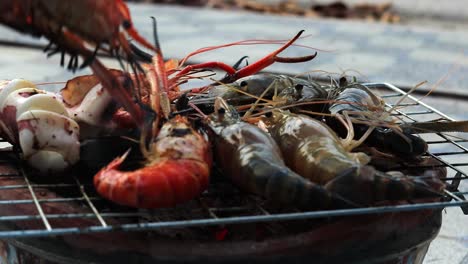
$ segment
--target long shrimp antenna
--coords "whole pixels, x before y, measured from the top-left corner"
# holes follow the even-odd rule
[[[180,65],[183,65],[190,58],[196,55],[218,49],[223,48],[240,45],[249,45],[272,44],[284,44],[284,43],[289,41],[289,39],[276,40],[256,39],[247,39],[249,40],[245,40],[233,42],[225,44],[218,45],[206,47],[201,48],[195,51],[190,53],[185,57],[181,60]],[[297,44],[293,44],[290,46],[295,46],[323,52],[331,52],[334,50],[324,50],[316,48],[311,47],[306,45]],[[310,36],[311,35],[306,35],[300,38],[305,38]]]
[[[276,79],[263,91],[259,98],[257,98],[255,102],[251,105],[250,109],[247,110],[243,117],[245,119],[250,117],[252,113],[257,107],[261,100],[262,100],[269,90],[275,88],[275,97],[276,95],[276,90],[279,80]],[[274,100],[273,101],[274,103]]]

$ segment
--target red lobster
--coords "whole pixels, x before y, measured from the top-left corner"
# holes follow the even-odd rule
[[[69,65],[70,70],[78,67],[78,54],[84,58],[83,66],[89,65],[104,86],[108,89],[117,90],[113,94],[118,102],[124,106],[138,123],[142,123],[143,113],[135,104],[126,99],[130,94],[95,57],[96,53],[103,44],[109,46],[111,53],[118,52],[121,48],[130,59],[131,53],[130,46],[125,35],[120,31],[121,27],[134,39],[142,45],[150,49],[155,50],[153,46],[137,33],[133,26],[128,8],[122,0],[2,0],[0,4],[0,22],[21,32],[30,34],[37,37],[44,36],[57,46],[49,55],[62,51],[62,65],[64,51],[72,55]],[[87,49],[85,43],[96,46],[94,53]]]

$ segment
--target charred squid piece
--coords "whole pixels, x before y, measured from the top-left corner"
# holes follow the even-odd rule
[[[214,156],[218,165],[229,179],[242,190],[261,196],[274,203],[285,206],[292,206],[304,209],[314,209],[321,208],[325,209],[358,207],[358,205],[343,198],[338,195],[328,191],[321,186],[299,175],[287,167],[284,162],[282,154],[275,141],[264,131],[254,125],[241,121],[237,113],[220,98],[216,99],[215,106],[216,112],[210,116],[207,125],[213,133],[211,139],[214,143]]]
[[[346,88],[335,97],[329,108],[332,117],[327,118],[327,124],[342,137],[346,136],[348,129],[336,117],[336,115],[347,115],[352,120],[355,138],[361,138],[372,127],[373,129],[364,142],[368,146],[376,148],[381,151],[410,158],[418,157],[427,151],[428,147],[426,142],[419,137],[400,130],[386,110],[383,100],[363,85],[354,84]]]

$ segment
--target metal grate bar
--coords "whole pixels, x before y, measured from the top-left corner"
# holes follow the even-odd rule
[[[382,88],[387,88],[397,92],[397,94],[398,92],[400,97],[406,94],[404,91],[389,83],[367,83],[363,85],[370,87],[373,87],[377,89]],[[439,111],[414,97],[415,96],[409,95],[406,97],[416,102],[420,105],[430,110],[444,118],[451,121],[455,121],[454,119]]]
[[[0,190],[12,189],[27,188],[31,187],[34,188],[57,188],[76,187],[76,185],[74,184],[33,184],[27,185],[29,184],[25,184],[23,185],[16,185],[0,186]]]
[[[428,140],[430,141],[425,141],[429,144],[440,144],[447,143],[447,141],[437,140],[432,140],[434,141]],[[458,140],[453,140],[453,142],[458,143],[464,143],[468,142],[468,139],[456,139]]]
[[[74,178],[79,187],[80,191],[80,192],[90,208],[95,215],[98,220],[103,227],[106,227],[107,225],[107,224],[103,218],[99,213],[99,212],[91,201],[90,197],[89,197],[85,191],[83,186],[80,182],[75,176]]]
[[[385,213],[404,212],[420,210],[427,210],[442,209],[448,207],[468,206],[468,201],[454,201],[450,202],[428,203],[423,203],[415,205],[402,205],[382,207],[377,207],[354,209],[350,209],[327,211],[321,211],[281,214],[264,215],[250,216],[232,217],[217,219],[206,219],[178,221],[156,222],[132,224],[125,224],[118,226],[110,226],[104,227],[100,226],[96,226],[81,228],[58,228],[48,231],[47,235],[65,235],[91,233],[100,232],[123,231],[125,232],[155,230],[173,228],[180,228],[225,225],[236,224],[260,223],[286,221],[307,220],[327,217],[328,218],[333,217],[363,215],[379,213]],[[24,231],[8,231],[0,233],[0,238],[23,237],[39,237],[44,235],[43,230],[28,230]]]
[[[42,208],[36,196],[32,186],[31,186],[28,178],[26,174],[22,168],[20,168],[20,172],[23,174],[25,182],[27,183],[29,191],[34,201],[34,203],[40,215],[44,225],[49,232],[50,230],[51,232],[52,228],[44,213]]]
[[[464,151],[460,152],[433,152],[432,154],[436,155],[437,156],[444,156],[457,155],[466,154],[468,153],[467,151]]]
[[[399,107],[405,107],[412,106],[416,106],[420,105],[416,102],[417,103],[402,103],[398,104]],[[393,104],[388,104],[388,106],[392,107],[397,106]]]
[[[86,199],[81,197],[77,197],[79,198],[61,198],[41,199],[37,199],[38,204],[39,203],[60,203],[69,202],[86,201]],[[25,199],[23,200],[2,200],[0,201],[0,205],[23,204],[26,204],[35,203],[36,200],[32,199]],[[98,197],[94,197],[96,198],[92,198],[92,200],[102,200],[102,198]]]
[[[70,213],[68,214],[46,214],[47,219],[62,219],[83,218],[95,218],[95,213]],[[38,215],[17,215],[13,216],[0,216],[0,222],[20,221],[35,220],[40,220],[42,216]],[[103,213],[100,215],[104,218],[118,217],[122,218],[143,217],[149,215],[146,213]]]
[[[415,115],[422,115],[431,114],[434,112],[430,111],[416,111],[414,112],[407,112],[404,114],[408,116]],[[393,116],[397,116],[401,114],[399,114],[390,114]]]

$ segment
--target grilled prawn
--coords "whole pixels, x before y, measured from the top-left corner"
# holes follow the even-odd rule
[[[287,165],[298,174],[324,186],[326,190],[339,195],[351,201],[361,205],[372,205],[380,202],[406,200],[434,197],[441,197],[444,185],[438,177],[439,173],[434,170],[425,170],[420,177],[411,177],[398,172],[383,173],[365,164],[370,160],[365,153],[351,153],[344,142],[337,137],[335,133],[323,123],[304,115],[299,115],[275,109],[271,118],[268,129],[280,148],[283,155],[288,158]]]
[[[282,153],[286,158],[286,165],[302,176],[318,184],[323,184],[353,167],[360,167],[371,160],[365,153],[353,153],[348,150],[349,146],[342,140],[338,138],[334,132],[322,122],[303,115],[294,114],[286,111],[274,110],[271,117],[267,119],[268,129],[270,134],[280,147]]]
[[[217,98],[215,105],[216,111],[208,121],[208,125],[213,132],[214,154],[217,163],[228,177],[241,189],[261,196],[278,204],[294,206],[301,208],[342,208],[356,205],[328,191],[323,187],[304,178],[295,173],[284,164],[283,157],[275,141],[266,133],[257,127],[246,122],[242,122],[236,112],[227,106],[221,98]]]
[[[147,160],[144,167],[134,171],[124,171],[118,170],[126,157],[125,155],[116,159],[96,174],[94,178],[94,185],[99,194],[105,198],[119,204],[139,208],[149,208],[170,207],[180,203],[188,201],[200,195],[208,186],[211,166],[211,156],[209,143],[201,134],[193,129],[186,118],[177,116],[163,125],[158,136],[150,145],[150,150],[147,154]]]
[[[277,106],[307,102],[320,100],[325,101],[329,93],[328,88],[313,81],[289,76],[272,74],[256,74],[241,78],[236,81],[231,83],[212,86],[207,93],[196,95],[192,100],[193,103],[202,107],[208,105],[213,102],[216,97],[221,97],[230,104],[236,106],[244,106],[258,102],[262,103],[266,102],[270,103],[272,102]],[[320,111],[324,104],[311,104],[308,109]]]

